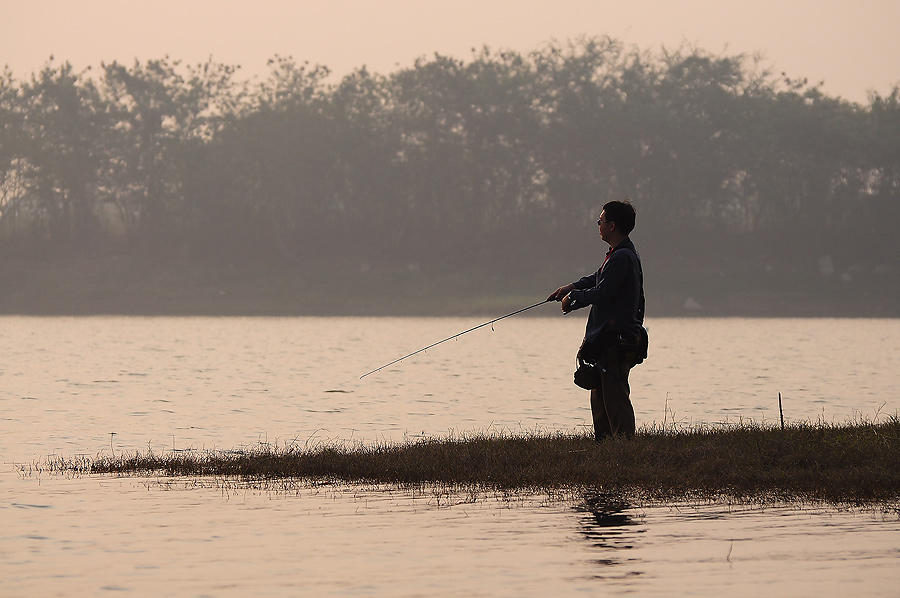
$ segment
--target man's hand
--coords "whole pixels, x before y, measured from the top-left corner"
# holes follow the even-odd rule
[[[570,294],[566,294],[562,300],[561,309],[564,315],[567,314],[573,310],[572,304],[573,302]]]
[[[559,288],[548,296],[547,301],[553,300],[557,301],[561,301],[567,296],[570,291],[574,289],[574,284],[569,284]]]

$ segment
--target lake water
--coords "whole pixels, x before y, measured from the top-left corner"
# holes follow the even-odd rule
[[[39,467],[48,457],[237,448],[265,444],[279,446],[324,442],[375,443],[453,434],[582,430],[590,422],[588,396],[570,382],[584,321],[577,313],[563,318],[548,305],[546,317],[514,317],[480,329],[360,379],[362,373],[482,322],[470,319],[310,318],[0,318],[0,596],[103,595],[266,596],[513,596],[634,594],[651,595],[897,596],[900,585],[900,521],[896,513],[847,510],[824,506],[685,504],[667,506],[613,503],[595,495],[456,495],[428,489],[416,492],[379,487],[287,484],[260,488],[225,480],[50,475]],[[637,425],[678,426],[749,420],[777,424],[780,392],[787,422],[872,420],[900,411],[900,320],[822,319],[650,319],[651,356],[631,374]]]

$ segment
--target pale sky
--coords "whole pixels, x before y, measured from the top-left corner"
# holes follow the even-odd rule
[[[827,94],[866,104],[870,89],[885,95],[900,82],[900,0],[553,0],[446,0],[439,2],[400,0],[68,0],[0,0],[0,68],[5,63],[20,80],[39,70],[51,54],[59,61],[68,60],[77,70],[115,60],[125,64],[167,56],[192,64],[212,60],[239,66],[244,77],[267,73],[266,62],[276,54],[327,66],[340,76],[364,65],[374,72],[388,73],[436,52],[468,59],[472,48],[510,49],[525,52],[541,48],[547,41],[606,35],[643,49],[674,48],[686,43],[716,55],[761,52],[774,71],[819,82]]]

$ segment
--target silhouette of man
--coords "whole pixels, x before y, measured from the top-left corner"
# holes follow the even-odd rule
[[[636,362],[642,335],[645,303],[643,289],[643,278],[640,257],[629,237],[635,225],[636,211],[626,197],[624,201],[611,201],[604,205],[598,223],[600,238],[610,246],[605,259],[596,273],[586,276],[575,282],[559,287],[547,299],[560,301],[563,314],[591,305],[584,339],[578,354],[579,359],[596,365],[601,373],[597,388],[591,389],[591,405],[595,439],[599,441],[614,434],[632,438],[635,433],[635,419],[628,380],[630,370]]]

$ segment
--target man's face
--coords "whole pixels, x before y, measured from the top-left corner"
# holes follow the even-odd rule
[[[598,221],[599,233],[601,237],[605,242],[609,242],[608,239],[612,229],[613,225],[611,222],[607,221],[605,211],[602,211],[600,217]]]

